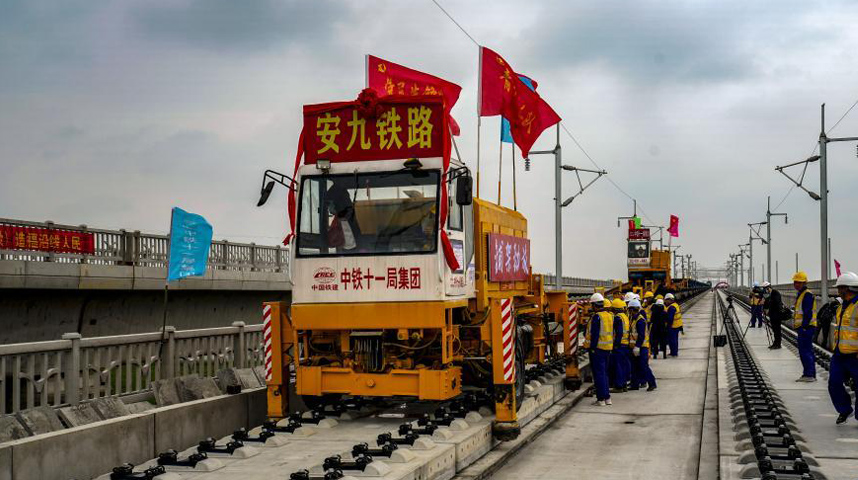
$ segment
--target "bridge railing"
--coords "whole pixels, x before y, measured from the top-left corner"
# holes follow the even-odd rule
[[[144,267],[166,267],[169,250],[169,236],[136,231],[96,229],[84,225],[76,226],[56,224],[52,222],[35,222],[0,218],[0,233],[16,227],[18,232],[34,236],[32,245],[28,243],[17,244],[15,239],[5,242],[0,241],[0,260],[17,260],[104,265],[130,265]],[[211,245],[208,268],[218,270],[235,270],[273,272],[288,272],[288,248],[281,246],[264,246],[253,243],[236,243],[225,240],[214,240]],[[47,237],[42,241],[38,238],[46,231],[92,234],[93,240],[93,253],[74,253],[50,251],[41,244],[47,244]]]
[[[77,333],[64,334],[61,340],[0,345],[0,415],[40,406],[78,405],[83,400],[112,396],[137,395],[147,397],[155,381],[191,374],[214,376],[218,370],[231,367],[246,368],[262,365],[264,360],[262,324],[246,326],[243,322],[234,322],[232,326],[226,327],[179,331],[169,326],[162,332],[102,337],[83,338]]]
[[[615,283],[611,280],[603,280],[591,279],[576,277],[564,277],[562,279],[562,286],[567,287],[594,287],[598,286],[603,287],[612,287]],[[548,274],[549,275],[544,275],[544,281],[546,285],[554,285],[556,277],[557,276]]]

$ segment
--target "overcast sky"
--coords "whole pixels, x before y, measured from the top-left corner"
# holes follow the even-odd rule
[[[464,87],[453,113],[463,130],[458,144],[468,165],[476,167],[477,48],[430,0],[329,2],[204,0],[115,2],[10,0],[0,7],[0,217],[166,232],[174,204],[208,217],[218,238],[274,245],[286,235],[285,190],[261,209],[255,207],[262,172],[267,168],[291,171],[304,104],[353,99],[364,85],[364,55],[369,53],[443,77]],[[778,205],[790,186],[773,167],[809,157],[819,134],[819,104],[827,102],[829,127],[858,99],[858,5],[848,1],[785,0],[780,2],[720,1],[539,2],[441,0],[442,4],[478,42],[500,53],[518,71],[539,81],[539,90],[592,157],[621,188],[637,199],[645,222],[666,225],[671,213],[681,218],[681,250],[707,266],[720,266],[748,237],[747,223],[765,220],[766,195]],[[625,279],[625,228],[617,228],[617,217],[632,213],[632,202],[604,178],[564,210],[564,275]],[[856,206],[858,166],[855,144],[829,146],[830,227],[834,256],[848,269],[858,270]],[[553,159],[539,156],[528,173],[518,158],[518,204],[530,221],[534,271],[553,272]],[[811,277],[819,277],[819,204],[796,189],[780,207],[789,214],[789,224],[775,222],[773,254],[784,282],[794,269],[796,251]],[[482,197],[496,201],[499,120],[495,117],[482,119]],[[594,167],[566,136],[561,138],[564,164]],[[858,136],[858,107],[829,135]],[[504,205],[512,206],[508,146],[505,152]],[[534,148],[552,148],[555,134],[546,132]],[[809,188],[818,191],[818,166],[806,175]],[[755,242],[755,263],[759,272],[765,251]],[[573,175],[566,173],[564,196],[573,194]]]

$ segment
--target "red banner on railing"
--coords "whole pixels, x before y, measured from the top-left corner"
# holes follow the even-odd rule
[[[646,229],[629,229],[628,234],[628,240],[650,240],[650,231],[647,227]]]
[[[78,232],[46,228],[0,225],[0,250],[26,250],[62,253],[93,254],[95,250],[94,245],[94,233]]]
[[[500,234],[489,233],[488,237],[489,245],[489,280],[495,282],[527,281],[530,271],[530,239],[523,238]]]

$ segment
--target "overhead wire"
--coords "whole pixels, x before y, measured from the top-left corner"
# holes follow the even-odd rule
[[[610,175],[605,175],[605,177],[620,193],[636,203],[638,209],[646,220],[651,224],[656,224],[646,213],[641,206],[639,201],[620,186],[617,182],[612,179]],[[480,47],[481,45],[457,20],[436,0],[431,0],[444,14],[444,15],[460,29],[464,35],[468,37],[476,46]],[[604,170],[589,154],[575,137],[564,123],[560,121],[560,126],[567,135],[590,162],[599,170]]]

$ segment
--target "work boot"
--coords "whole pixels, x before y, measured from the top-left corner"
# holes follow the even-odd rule
[[[640,387],[638,386],[633,386],[628,389],[631,390],[635,391],[640,390]]]
[[[619,387],[614,387],[610,389],[611,394],[612,393],[622,393],[623,391],[623,389]]]
[[[848,419],[852,412],[848,412],[848,413],[840,413],[836,421],[836,424],[840,424],[845,423]]]
[[[816,377],[804,376],[802,376],[795,380],[797,382],[810,383],[815,382],[817,381]]]
[[[647,388],[647,392],[649,392],[653,391],[657,389],[657,387],[656,385],[652,385]]]
[[[597,406],[606,406],[606,401],[602,400],[596,400],[590,405]]]
[[[612,400],[609,398],[605,400],[605,404],[610,406],[611,404],[612,406]]]

